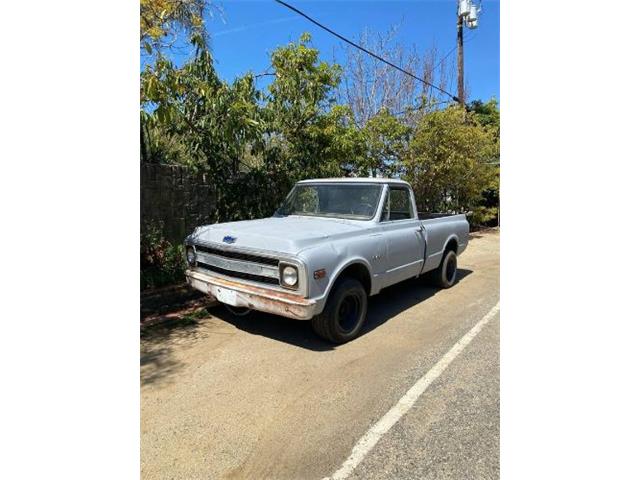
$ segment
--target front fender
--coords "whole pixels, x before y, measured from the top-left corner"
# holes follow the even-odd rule
[[[365,258],[361,257],[357,257],[348,260],[339,265],[335,272],[332,276],[327,289],[326,296],[328,296],[335,283],[339,277],[345,270],[351,266],[356,264],[360,264],[364,266],[367,270],[369,277],[370,282],[374,281],[373,280],[372,268],[369,262]]]
[[[342,273],[350,267],[357,264],[361,265],[366,268],[370,283],[373,282],[372,269],[370,264],[364,257],[355,257],[343,261],[336,266],[328,277],[319,296],[312,299],[316,302],[316,310],[318,313],[322,311],[336,282]],[[312,282],[316,280],[311,279]]]
[[[329,294],[340,274],[347,268],[355,264],[362,264],[366,269],[371,280],[373,268],[364,253],[371,253],[366,242],[352,241],[331,242],[302,252],[300,257],[308,267],[308,274],[309,298],[317,301],[318,313],[322,310]],[[319,279],[314,278],[314,271],[325,269],[326,275]]]

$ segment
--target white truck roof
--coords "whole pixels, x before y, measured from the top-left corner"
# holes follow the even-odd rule
[[[296,183],[302,184],[307,183],[375,183],[409,185],[408,182],[399,179],[387,178],[376,178],[354,177],[342,177],[338,178],[327,178],[311,179],[303,180]]]

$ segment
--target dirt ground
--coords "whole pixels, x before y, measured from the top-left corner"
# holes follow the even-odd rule
[[[421,278],[390,287],[371,299],[365,333],[355,341],[336,347],[316,338],[309,323],[257,313],[245,318],[231,317],[222,306],[186,313],[141,329],[141,474],[143,479],[288,478],[303,479],[330,476],[349,455],[355,443],[442,355],[499,301],[499,231],[493,230],[474,234],[469,247],[459,259],[459,282],[449,290],[431,289]],[[499,321],[496,316],[426,392],[404,418],[394,426],[353,473],[354,478],[499,478]]]

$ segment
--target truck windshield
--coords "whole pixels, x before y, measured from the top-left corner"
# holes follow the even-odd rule
[[[276,215],[299,215],[331,217],[370,220],[375,214],[382,189],[382,185],[370,184],[326,184],[299,184],[295,186],[287,197],[283,205],[276,211]]]

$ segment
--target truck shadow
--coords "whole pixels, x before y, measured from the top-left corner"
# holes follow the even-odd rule
[[[253,312],[245,317],[238,317],[231,314],[221,304],[208,309],[209,313],[222,320],[231,324],[237,328],[252,334],[262,336],[314,351],[332,351],[336,346],[318,337],[311,328],[311,322],[295,320],[259,312]],[[438,293],[440,289],[428,286],[424,278],[407,280],[382,290],[379,294],[370,298],[368,317],[361,335],[366,335],[402,312],[430,298]],[[473,272],[466,269],[459,269],[457,283],[462,281]]]
[[[207,329],[200,328],[211,320],[204,310],[199,313],[178,316],[141,329],[140,362],[141,386],[171,382],[174,376],[186,366],[174,355],[174,349],[194,344],[207,336]],[[318,337],[313,331],[309,321],[299,321],[255,311],[247,317],[237,317],[228,312],[222,305],[207,307],[207,311],[217,319],[228,323],[243,331],[293,345],[307,350],[319,352],[331,351],[338,347]],[[380,294],[370,298],[368,317],[361,335],[367,335],[386,322],[406,310],[430,298],[438,293],[439,289],[428,286],[423,279],[411,279],[383,290]],[[458,282],[463,281],[473,271],[458,269]]]

